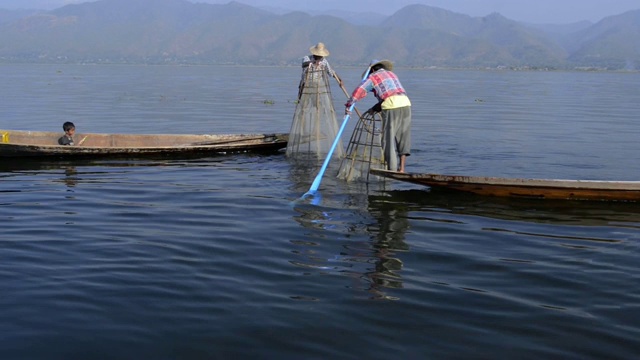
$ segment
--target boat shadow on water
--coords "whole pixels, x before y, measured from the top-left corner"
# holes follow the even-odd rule
[[[640,228],[640,208],[637,203],[629,202],[536,199],[495,197],[465,193],[443,189],[437,189],[417,190],[389,190],[370,196],[370,202],[382,201],[405,208],[409,211],[427,210],[455,214],[477,216],[510,221],[519,221],[555,225],[602,226],[614,225],[624,227]]]
[[[156,155],[148,155],[137,157],[128,156],[92,159],[92,158],[55,159],[49,158],[6,158],[0,161],[0,172],[31,171],[42,171],[62,169],[70,167],[133,167],[172,166],[183,166],[187,165],[192,166],[196,163],[221,161],[228,158],[230,154],[211,154],[194,153],[190,154],[183,154],[179,156],[169,156],[160,154]],[[285,154],[282,150],[277,150],[273,152],[251,153],[253,152],[231,154],[231,156],[237,157],[248,156],[246,157],[280,156]]]

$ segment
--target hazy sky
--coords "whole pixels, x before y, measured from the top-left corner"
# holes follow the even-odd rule
[[[627,11],[640,9],[640,0],[634,0],[383,0],[236,0],[239,2],[258,7],[271,7],[305,11],[335,9],[347,11],[358,11],[369,10],[382,14],[389,15],[403,7],[410,4],[421,4],[439,7],[456,12],[473,16],[484,16],[497,11],[504,16],[513,20],[537,23],[569,23],[584,20],[596,22],[607,16],[620,14]],[[71,3],[91,2],[87,0],[0,0],[0,8],[9,9],[28,8],[51,9]],[[231,0],[188,0],[194,2],[223,4]]]

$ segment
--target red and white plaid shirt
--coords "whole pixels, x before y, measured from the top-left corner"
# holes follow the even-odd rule
[[[369,91],[373,92],[375,96],[379,101],[383,101],[389,97],[395,95],[407,95],[397,76],[393,72],[381,69],[369,75],[367,79],[358,87],[354,91],[351,98],[352,102],[353,102],[363,99]]]

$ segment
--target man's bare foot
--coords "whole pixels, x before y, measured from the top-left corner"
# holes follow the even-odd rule
[[[400,162],[398,172],[403,173],[405,172],[406,156],[407,155],[401,155],[400,158]]]

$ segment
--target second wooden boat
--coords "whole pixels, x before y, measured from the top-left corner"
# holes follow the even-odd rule
[[[584,200],[617,201],[640,201],[640,181],[607,181],[585,180],[537,179],[515,178],[481,177],[452,175],[404,173],[378,169],[371,169],[370,173],[374,175],[426,186],[436,189],[445,189],[491,196],[549,199]]]

